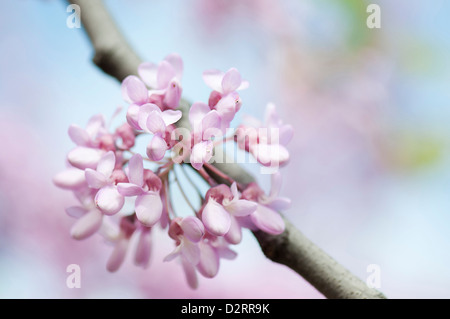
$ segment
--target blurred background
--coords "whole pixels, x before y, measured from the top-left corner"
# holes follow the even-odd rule
[[[450,19],[450,1],[401,0],[393,1],[369,0],[240,0],[104,1],[119,26],[143,60],[157,62],[170,53],[177,51],[184,59],[183,96],[192,101],[207,100],[210,91],[201,78],[202,70],[237,68],[250,83],[250,88],[242,92],[243,106],[237,116],[236,125],[245,113],[260,118],[267,102],[275,102],[283,119],[295,127],[295,135],[289,146],[291,161],[282,171],[284,178],[282,195],[292,198],[293,207],[284,214],[314,242],[364,281],[369,275],[367,265],[378,264],[381,271],[381,291],[391,298],[450,298],[450,124]],[[109,274],[105,267],[111,249],[99,235],[80,242],[71,239],[68,232],[74,221],[65,214],[64,208],[77,202],[71,194],[55,187],[50,179],[65,167],[65,155],[73,146],[67,134],[67,127],[73,123],[84,126],[92,114],[103,113],[108,119],[119,104],[125,106],[118,83],[91,64],[92,48],[82,29],[71,29],[66,26],[67,2],[54,0],[3,1],[0,19],[0,138],[0,298],[323,298],[316,290],[291,270],[266,260],[251,233],[246,232],[242,243],[235,247],[239,257],[233,261],[222,261],[218,276],[213,279],[200,278],[200,288],[192,291],[185,282],[181,267],[174,262],[164,264],[162,260],[174,246],[162,232],[153,238],[155,246],[150,267],[145,270],[134,266],[129,258],[117,273]],[[381,29],[368,29],[366,7],[371,3],[379,4],[381,9]],[[68,289],[66,266],[73,263],[81,266],[81,289]],[[267,176],[257,176],[265,190],[270,187]]]

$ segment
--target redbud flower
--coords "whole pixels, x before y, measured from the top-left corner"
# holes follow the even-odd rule
[[[147,169],[144,175],[143,160],[140,154],[135,154],[129,161],[127,176],[128,176],[129,183],[117,183],[118,192],[123,196],[136,196],[135,207],[136,216],[141,223],[146,226],[153,226],[161,217],[163,207],[159,193],[161,186],[161,180],[155,174],[148,170]]]
[[[169,148],[169,143],[165,141],[166,133],[168,126],[178,121],[182,115],[181,111],[169,110],[161,111],[157,105],[149,103],[140,107],[138,115],[138,124],[141,129],[149,133],[155,134],[147,147],[147,154],[150,160],[158,161],[162,159]]]
[[[113,176],[113,172],[116,160],[114,152],[110,151],[102,156],[95,170],[87,168],[85,171],[86,180],[90,188],[99,189],[95,197],[95,204],[105,215],[114,215],[124,206],[124,197],[118,192],[116,184],[117,175]]]

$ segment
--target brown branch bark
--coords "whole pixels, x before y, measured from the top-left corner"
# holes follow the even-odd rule
[[[267,258],[291,268],[313,285],[319,291],[328,298],[360,298],[381,299],[386,298],[382,293],[369,287],[361,280],[352,274],[309,240],[285,218],[286,226],[285,232],[277,236],[270,235],[261,231],[255,231],[254,234]],[[102,0],[69,0],[70,3],[79,5],[81,9],[81,20],[94,49],[94,55],[93,62],[103,71],[121,82],[127,75],[136,74],[138,65],[141,61],[137,55],[131,48],[117,27],[101,1]],[[255,179],[237,164],[230,164],[215,164],[218,168],[238,182],[246,185]],[[184,114],[189,108],[189,103],[185,100],[181,100],[180,107]],[[185,122],[180,125],[187,127]]]

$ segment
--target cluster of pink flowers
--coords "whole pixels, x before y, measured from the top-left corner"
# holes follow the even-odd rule
[[[234,140],[241,149],[250,153],[264,166],[283,165],[289,160],[289,154],[285,147],[292,136],[293,127],[283,124],[276,114],[274,105],[268,104],[265,124],[253,119],[247,120],[248,124],[240,126],[231,137],[222,138],[242,105],[238,91],[248,87],[248,82],[243,80],[239,72],[233,68],[224,73],[216,70],[205,71],[202,78],[212,90],[208,103],[197,102],[192,105],[188,115],[191,128],[188,134],[178,134],[176,124],[184,115],[177,109],[181,101],[183,62],[177,54],[171,54],[158,64],[144,63],[138,67],[138,76],[129,76],[122,83],[123,97],[129,104],[125,123],[111,132],[101,115],[92,116],[85,129],[71,124],[68,133],[76,147],[67,154],[68,168],[54,177],[54,183],[64,189],[71,190],[79,201],[79,205],[66,208],[67,215],[77,219],[70,232],[74,239],[84,239],[98,232],[115,245],[107,264],[108,271],[116,271],[123,262],[132,241],[135,264],[145,267],[148,265],[152,243],[152,229],[157,226],[168,230],[169,237],[174,240],[175,248],[164,260],[180,260],[190,286],[194,288],[198,285],[197,273],[209,278],[214,277],[218,272],[220,258],[232,259],[237,255],[229,246],[239,244],[242,239],[242,228],[263,231],[275,235],[284,232],[284,221],[277,211],[289,208],[290,200],[279,196],[281,177],[278,171],[272,174],[272,189],[268,195],[255,183],[242,185],[220,171],[212,165],[214,150],[219,144]],[[193,211],[193,215],[174,211],[173,199],[169,192],[171,177],[175,173],[174,165],[190,166],[209,184],[209,190],[204,194],[200,194],[201,200],[200,207],[194,208],[185,195],[184,198]],[[149,137],[144,157],[136,148],[135,139]],[[214,177],[220,176],[228,184],[219,184]],[[267,129],[275,134],[262,134],[258,128]]]

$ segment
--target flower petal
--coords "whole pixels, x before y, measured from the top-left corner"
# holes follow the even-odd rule
[[[97,172],[101,173],[103,175],[108,179],[111,175],[114,169],[116,160],[115,155],[113,151],[108,152],[102,156],[97,166]]]
[[[142,130],[138,122],[139,118],[139,112],[140,108],[138,105],[134,104],[130,104],[127,111],[126,118],[129,125],[133,128],[137,130]]]
[[[203,166],[203,164],[207,162],[211,159],[213,151],[213,143],[210,141],[205,141],[194,145],[191,152],[190,160],[191,164],[194,168],[198,170],[199,169]]]
[[[224,235],[225,240],[231,244],[235,244],[235,245],[240,243],[242,239],[242,232],[240,224],[234,216],[231,216],[231,225],[229,230],[225,236]]]
[[[223,94],[227,94],[232,92],[236,90],[241,85],[242,81],[242,80],[241,76],[239,72],[236,68],[232,68],[227,71],[223,77],[222,82],[222,87],[223,91],[222,92]]]
[[[101,157],[104,153],[104,151],[97,149],[85,147],[80,146],[75,148],[68,153],[67,158],[70,164],[75,167],[83,170],[87,168],[96,169],[98,163]]]
[[[212,246],[208,244],[202,242],[200,245],[200,261],[197,265],[197,268],[202,275],[207,278],[212,278],[216,276],[218,272],[219,268],[219,257]]]
[[[173,109],[177,108],[179,104],[181,97],[182,93],[182,89],[181,85],[175,77],[168,85],[163,98],[164,106]]]
[[[225,206],[225,209],[231,214],[235,216],[246,216],[254,212],[257,208],[258,204],[254,202],[247,200],[234,200],[229,203],[229,204]]]
[[[122,93],[123,97],[126,101],[130,103],[143,104],[147,102],[148,98],[148,90],[145,85],[138,77],[132,75],[125,78],[122,83]]]
[[[189,286],[193,289],[199,288],[198,287],[198,280],[195,268],[186,258],[181,258],[182,264],[183,269]]]
[[[200,250],[197,244],[192,242],[188,239],[187,238],[183,238],[182,243],[182,254],[192,265],[196,265],[199,263],[200,259]]]
[[[214,70],[208,70],[203,72],[203,79],[207,86],[209,86],[211,89],[220,93],[224,93],[222,91],[222,80],[224,76],[224,73],[218,70],[212,69]]]
[[[71,234],[72,238],[79,240],[87,238],[95,233],[99,230],[102,223],[103,215],[99,210],[93,209],[78,219],[76,223],[72,226],[71,230]]]
[[[188,216],[184,218],[183,218],[180,224],[180,226],[182,229],[184,234],[190,241],[195,242],[199,242],[205,233],[205,231],[203,223],[197,218],[193,216]]]
[[[53,177],[53,183],[57,186],[64,189],[69,189],[74,190],[82,187],[86,185],[85,172],[82,170],[75,168],[69,168],[59,173]]]
[[[289,198],[283,197],[276,197],[278,198],[273,198],[268,204],[267,202],[267,206],[273,209],[278,211],[283,210],[289,209],[291,205],[291,201]]]
[[[177,76],[174,67],[167,61],[164,60],[159,63],[157,73],[157,89],[163,89],[167,87],[172,79]]]
[[[65,209],[66,213],[70,216],[78,219],[80,218],[88,212],[86,209],[80,206],[72,206]]]
[[[95,189],[99,189],[103,187],[107,184],[107,180],[105,176],[102,174],[94,170],[87,168],[85,171],[85,176],[87,183],[89,187]]]
[[[219,204],[214,200],[210,198],[207,203],[203,210],[202,216],[202,220],[207,230],[212,234],[216,236],[222,236],[226,234],[229,230],[231,225],[231,218],[229,213],[224,209],[222,205]]]
[[[182,116],[182,112],[178,110],[167,110],[163,112],[162,112],[161,116],[166,126],[177,122]]]
[[[95,204],[104,214],[109,215],[113,215],[120,211],[124,204],[124,198],[118,191],[116,187],[112,186],[107,186],[100,189],[97,193],[95,197]]]
[[[158,68],[156,64],[148,62],[144,62],[139,65],[138,69],[138,73],[144,82],[146,84],[151,88],[156,88],[157,83],[156,78],[157,80],[157,70]]]
[[[258,207],[254,213],[250,215],[252,222],[261,230],[270,234],[277,235],[282,233],[285,228],[285,224],[280,214],[273,210],[269,208],[262,205],[258,205]]]
[[[174,70],[176,74],[176,78],[181,81],[183,72],[183,61],[180,55],[175,53],[173,53],[168,55],[163,59],[170,63]]]
[[[121,238],[117,242],[111,255],[108,260],[107,265],[107,270],[111,272],[114,272],[118,270],[122,264],[126,256],[126,253],[128,248],[129,240],[126,238]]]
[[[178,245],[172,252],[163,259],[164,262],[169,262],[173,260],[181,254],[181,250],[182,246],[180,245]]]
[[[151,132],[155,134],[159,133],[163,134],[166,130],[166,126],[161,116],[161,112],[159,111],[153,111],[148,115],[146,123],[146,128]]]
[[[163,138],[158,134],[155,134],[147,147],[146,153],[150,160],[157,161],[163,159],[168,148],[167,144]]]
[[[152,192],[144,195],[139,195],[136,200],[135,207],[136,215],[139,221],[143,224],[148,227],[153,226],[157,222],[158,222],[161,216],[162,212],[162,202],[159,194]]]
[[[147,103],[139,107],[137,118],[138,124],[140,128],[141,129],[150,132],[147,127],[147,120],[149,116],[153,111],[160,112],[162,112],[161,111],[158,106],[152,103]]]
[[[237,91],[247,89],[249,86],[249,82],[245,80],[244,79],[241,83],[241,85],[235,90]]]
[[[214,110],[208,112],[202,120],[201,125],[201,131],[204,132],[212,128],[220,128],[221,117],[220,116],[218,112]]]
[[[260,164],[267,167],[274,167],[284,165],[290,159],[289,153],[286,148],[282,145],[278,144],[263,144],[259,143],[250,147],[250,151]]]
[[[135,196],[142,195],[144,192],[143,188],[132,183],[118,183],[117,186],[118,192],[122,195],[127,197],[131,196]]]
[[[88,133],[82,128],[76,125],[72,124],[69,128],[68,131],[69,136],[74,143],[80,146],[88,146],[90,142],[90,137]]]
[[[201,123],[203,119],[211,110],[209,106],[204,103],[200,102],[196,102],[194,103],[193,103],[189,111],[189,119],[191,126],[195,133],[196,132],[200,132],[201,130]]]
[[[131,157],[129,161],[128,172],[128,178],[130,182],[140,187],[142,187],[144,183],[144,176],[143,159],[141,155],[140,154],[136,154]]]
[[[139,266],[141,266],[145,268],[148,266],[150,260],[151,250],[151,244],[152,242],[150,229],[142,229],[140,233],[139,234],[139,238],[136,246],[135,259],[135,264]]]

